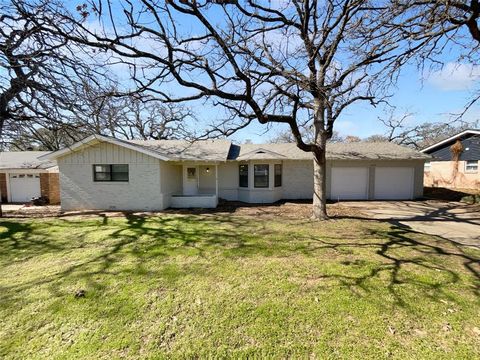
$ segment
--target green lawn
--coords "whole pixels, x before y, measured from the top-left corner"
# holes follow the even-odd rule
[[[363,220],[335,220],[319,223],[306,221],[278,220],[236,216],[166,215],[162,217],[148,217],[30,220],[1,220],[0,225],[0,358],[42,359],[155,358],[283,357],[304,358],[392,358],[471,359],[480,357],[479,251],[452,245],[442,239],[415,233],[389,224]],[[86,297],[76,299],[74,295],[79,288],[86,291]]]

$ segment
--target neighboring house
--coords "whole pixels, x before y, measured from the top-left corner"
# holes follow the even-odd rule
[[[226,140],[212,140],[191,142],[174,140],[156,141],[126,141],[98,135],[94,135],[66,148],[41,157],[57,161],[60,173],[62,210],[83,209],[159,210],[171,207],[216,207],[219,198],[250,203],[272,203],[281,199],[311,199],[313,192],[313,158],[311,153],[303,152],[293,144],[235,145]],[[328,144],[327,155],[327,194],[330,199],[412,199],[423,196],[423,173],[424,161],[430,157],[414,150],[389,143],[350,143],[346,144]]]
[[[480,189],[480,175],[479,171],[480,149],[480,130],[465,130],[449,138],[432,145],[422,150],[423,153],[431,155],[433,159],[425,163],[425,185],[428,186],[453,188]],[[461,150],[456,160],[451,148],[455,144],[461,144]]]
[[[49,204],[60,204],[60,198],[59,179],[58,168],[55,161],[38,160],[38,157],[50,153],[43,151],[26,151],[22,152],[0,152],[0,189],[1,199],[3,203],[24,203],[28,202],[34,197],[44,196],[49,199]]]

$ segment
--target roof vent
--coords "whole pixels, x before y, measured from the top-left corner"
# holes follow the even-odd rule
[[[261,150],[256,152],[258,154],[264,154],[265,152]]]

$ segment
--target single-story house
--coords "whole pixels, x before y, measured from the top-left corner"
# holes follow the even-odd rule
[[[425,163],[425,186],[455,188],[480,189],[480,174],[479,170],[480,150],[480,130],[465,130],[442,141],[436,143],[422,150],[423,153],[428,154],[433,158]]]
[[[127,141],[99,135],[93,135],[67,148],[42,156],[43,159],[56,160],[60,171],[61,205],[63,210],[93,209],[114,210],[160,210],[170,207],[216,207],[219,199],[252,203],[272,203],[282,199],[311,199],[313,195],[313,160],[311,153],[303,152],[293,144],[250,144],[236,145],[227,140],[184,141],[170,140]],[[329,144],[327,154],[327,196],[334,200],[413,199],[423,196],[423,172],[424,162],[429,156],[408,148],[389,143],[350,143],[346,144]]]
[[[0,152],[0,191],[2,203],[24,203],[28,202],[34,197],[44,196],[48,199],[50,204],[60,204],[60,192],[58,168],[54,160],[40,160],[39,157],[50,153],[43,151],[23,151],[21,152]]]

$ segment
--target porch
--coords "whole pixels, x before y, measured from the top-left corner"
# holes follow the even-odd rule
[[[182,168],[182,192],[172,194],[170,203],[170,207],[175,208],[215,208],[218,204],[218,164],[198,163],[193,164],[189,163],[180,165]]]

